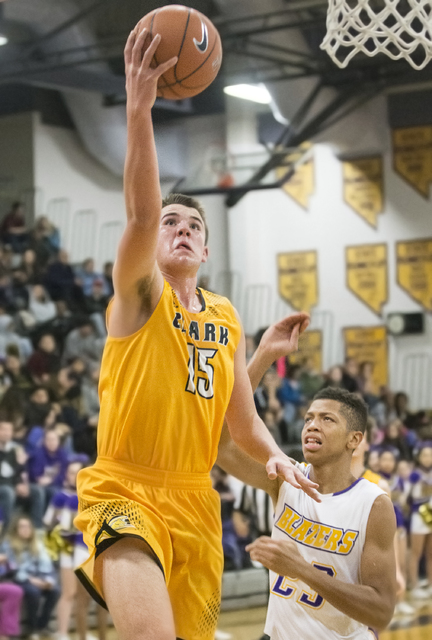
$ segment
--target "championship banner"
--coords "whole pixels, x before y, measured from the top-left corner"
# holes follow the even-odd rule
[[[345,357],[352,357],[360,364],[364,362],[371,362],[373,365],[373,379],[377,391],[388,383],[388,355],[387,332],[385,326],[375,326],[373,327],[353,327],[344,329]]]
[[[430,185],[432,181],[432,126],[424,126],[420,127],[414,127],[395,129],[392,134],[393,144],[393,162],[394,170],[425,198],[429,198]]]
[[[317,261],[317,255],[316,251],[305,251],[303,252],[297,252],[278,254],[277,258],[278,270],[278,287],[279,295],[296,310],[309,312],[311,308],[317,304],[318,300]]]
[[[322,330],[307,330],[299,337],[299,347],[297,352],[290,354],[289,359],[290,364],[297,364],[302,365],[305,360],[312,360],[314,370],[320,373],[322,372]]]
[[[297,166],[293,175],[282,185],[282,189],[291,197],[303,208],[308,210],[309,198],[314,191],[314,160],[312,154],[308,159],[301,163]],[[292,153],[286,156],[287,164],[299,162],[306,151],[312,148],[311,142],[305,142],[300,146],[298,151]],[[276,170],[277,179],[280,179],[287,172],[287,167],[281,167]]]
[[[397,279],[399,286],[407,292],[413,299],[427,310],[432,312],[432,238],[402,242],[396,243]]]
[[[371,245],[362,245],[347,247],[345,251],[346,257],[346,265],[347,287],[353,293],[374,312],[381,317],[382,313],[382,308],[388,299],[388,281],[387,248],[387,244],[375,244]]]
[[[345,160],[342,163],[343,170],[344,200],[353,210],[372,226],[376,229],[378,214],[383,213],[383,174],[382,159],[379,155],[375,157]]]

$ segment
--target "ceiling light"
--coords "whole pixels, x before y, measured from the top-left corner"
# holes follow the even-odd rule
[[[228,95],[244,99],[263,104],[270,104],[272,100],[271,96],[264,84],[261,83],[257,85],[245,84],[241,84],[226,86],[223,91]]]
[[[8,42],[8,38],[4,35],[0,35],[0,46],[6,45]]]

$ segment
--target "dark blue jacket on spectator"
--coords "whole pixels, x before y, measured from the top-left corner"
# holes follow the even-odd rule
[[[67,452],[61,447],[55,452],[49,452],[43,445],[34,449],[33,453],[28,462],[29,475],[31,482],[37,482],[38,478],[48,474],[52,479],[51,486],[61,487],[64,483],[68,460]]]

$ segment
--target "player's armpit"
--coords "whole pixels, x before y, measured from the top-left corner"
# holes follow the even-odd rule
[[[221,435],[216,463],[225,471],[245,483],[256,488],[262,489],[268,493],[272,499],[274,504],[276,504],[281,481],[279,478],[275,480],[270,480],[266,471],[265,466],[252,458],[238,447],[232,439],[226,421],[223,426]]]

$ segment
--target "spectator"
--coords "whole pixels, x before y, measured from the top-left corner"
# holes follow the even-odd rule
[[[384,437],[382,441],[382,446],[389,449],[393,448],[398,452],[398,456],[402,459],[409,460],[411,459],[411,448],[405,431],[406,431],[400,419],[398,418],[394,420],[386,427]],[[415,445],[413,441],[411,445]]]
[[[301,373],[301,369],[300,365],[290,365],[289,369],[285,378],[282,379],[280,388],[277,392],[277,396],[283,408],[283,416],[285,421],[289,424],[294,420],[298,406],[303,405],[303,397],[301,391],[299,380]]]
[[[33,388],[29,397],[26,413],[26,423],[30,428],[36,425],[38,426],[43,425],[48,414],[51,408],[51,403],[49,393],[46,387],[42,386],[38,386]]]
[[[58,252],[58,257],[53,260],[48,266],[44,279],[45,286],[53,301],[62,300],[66,300],[74,309],[79,309],[83,301],[83,297],[82,290],[76,281],[74,272],[72,267],[69,263],[69,258],[67,252],[62,249]]]
[[[6,372],[10,379],[14,388],[25,392],[29,391],[33,386],[33,382],[29,373],[26,367],[22,365],[21,360],[18,353],[9,353],[6,356],[5,366]]]
[[[45,288],[41,285],[37,284],[32,286],[30,289],[29,302],[29,310],[32,314],[37,324],[42,324],[48,322],[56,317],[57,313],[56,305],[50,298]]]
[[[419,587],[419,564],[424,552],[427,571],[430,580],[432,576],[432,526],[423,519],[419,511],[421,506],[430,502],[432,479],[432,443],[426,442],[421,445],[416,457],[416,466],[410,477],[411,488],[409,498],[411,506],[410,533],[411,550],[409,564],[409,571],[412,597],[423,600],[429,597],[429,592]]]
[[[299,381],[301,392],[304,398],[311,400],[315,394],[321,389],[324,383],[324,377],[316,370],[313,358],[306,358],[303,363]]]
[[[0,639],[6,640],[11,636],[20,636],[20,625],[21,603],[23,596],[23,589],[11,581],[14,574],[14,567],[9,564],[7,556],[4,554],[0,544]]]
[[[358,363],[356,359],[352,357],[346,357],[342,375],[342,387],[350,392],[355,393],[359,391],[359,384],[358,380],[359,372],[359,368]]]
[[[14,302],[14,307],[15,311],[20,311],[27,310],[29,302],[28,282],[28,278],[26,272],[20,268],[12,270],[12,279],[11,283],[12,287],[12,294]]]
[[[42,542],[38,540],[34,526],[28,518],[21,516],[15,520],[10,535],[5,539],[4,550],[9,562],[17,567],[15,582],[20,585],[24,592],[24,600],[26,607],[28,626],[31,640],[38,640],[39,634],[50,635],[48,628],[50,619],[59,598],[60,592],[56,583],[54,568],[47,552]]]
[[[326,379],[324,385],[325,387],[342,388],[343,382],[342,384],[343,376],[343,371],[342,367],[338,365],[333,365],[328,371],[326,375]]]
[[[94,327],[90,319],[82,317],[77,328],[72,330],[66,337],[63,354],[63,364],[73,359],[78,358],[82,359],[87,365],[97,366],[100,362],[104,341],[103,339],[97,337],[95,331]]]
[[[103,267],[103,274],[105,281],[107,285],[107,295],[111,297],[114,293],[113,282],[113,275],[112,277],[113,269],[113,262],[106,262]]]
[[[44,247],[49,257],[57,254],[60,249],[60,235],[59,231],[46,216],[39,216],[36,220],[32,232],[32,236],[40,245]]]
[[[58,373],[61,362],[56,343],[53,335],[47,333],[42,335],[39,339],[37,347],[30,357],[27,363],[27,369],[32,377],[34,383],[40,385],[49,383],[52,376]]]
[[[277,393],[281,386],[281,381],[276,372],[272,367],[264,375],[254,394],[255,404],[258,412],[261,417],[268,411],[274,412],[276,419],[280,419],[282,414],[282,407],[277,395]]]
[[[5,244],[10,244],[14,253],[22,253],[25,249],[27,245],[28,233],[25,221],[24,208],[23,203],[17,201],[12,204],[10,212],[4,217],[0,225],[0,239]]]
[[[228,570],[241,569],[243,565],[243,553],[240,547],[236,531],[234,526],[233,517],[235,497],[227,481],[227,473],[215,465],[212,469],[211,474],[213,487],[219,494],[221,502],[222,538],[222,545],[224,554],[225,568]]]
[[[25,471],[26,455],[22,448],[13,441],[13,423],[1,419],[0,424],[0,507],[3,514],[3,520],[5,529],[9,525],[15,506],[18,505],[30,513],[33,521],[38,528],[42,528],[43,502],[43,495],[37,486],[29,484]]]
[[[38,283],[42,278],[44,272],[41,267],[38,263],[37,259],[37,255],[33,249],[26,249],[22,255],[21,261],[19,265],[20,270],[26,274],[27,280],[30,285]]]
[[[11,314],[15,313],[16,309],[16,305],[14,297],[14,292],[12,284],[12,279],[9,271],[0,270],[0,305],[7,313]]]
[[[51,333],[54,337],[62,353],[63,350],[66,337],[76,325],[76,319],[70,310],[66,301],[64,300],[59,300],[55,302],[56,314],[53,318],[44,324],[42,331]]]
[[[85,297],[84,305],[84,309],[87,315],[88,314],[94,325],[100,338],[106,338],[107,333],[106,328],[106,322],[105,318],[107,305],[109,300],[108,296],[103,293],[104,287],[104,282],[100,279],[95,279],[92,285],[92,290],[90,295]]]
[[[6,392],[10,387],[12,383],[11,379],[7,372],[6,371],[5,364],[4,362],[0,360],[0,403]]]
[[[394,408],[397,416],[406,426],[410,427],[413,419],[413,415],[409,409],[409,400],[407,394],[403,392],[399,392],[395,394],[394,401]]]
[[[108,287],[102,273],[96,272],[93,258],[87,258],[82,264],[82,265],[75,270],[76,280],[82,289],[84,296],[91,296],[94,282],[97,281],[101,282],[102,289],[101,293],[105,296],[108,295]]]
[[[43,489],[44,497],[45,498],[44,507],[48,504],[51,498],[54,494],[64,483],[68,460],[67,452],[61,445],[61,441],[59,435],[54,427],[44,432],[43,442],[41,446],[36,446],[28,461],[29,477],[31,482],[36,484]]]

